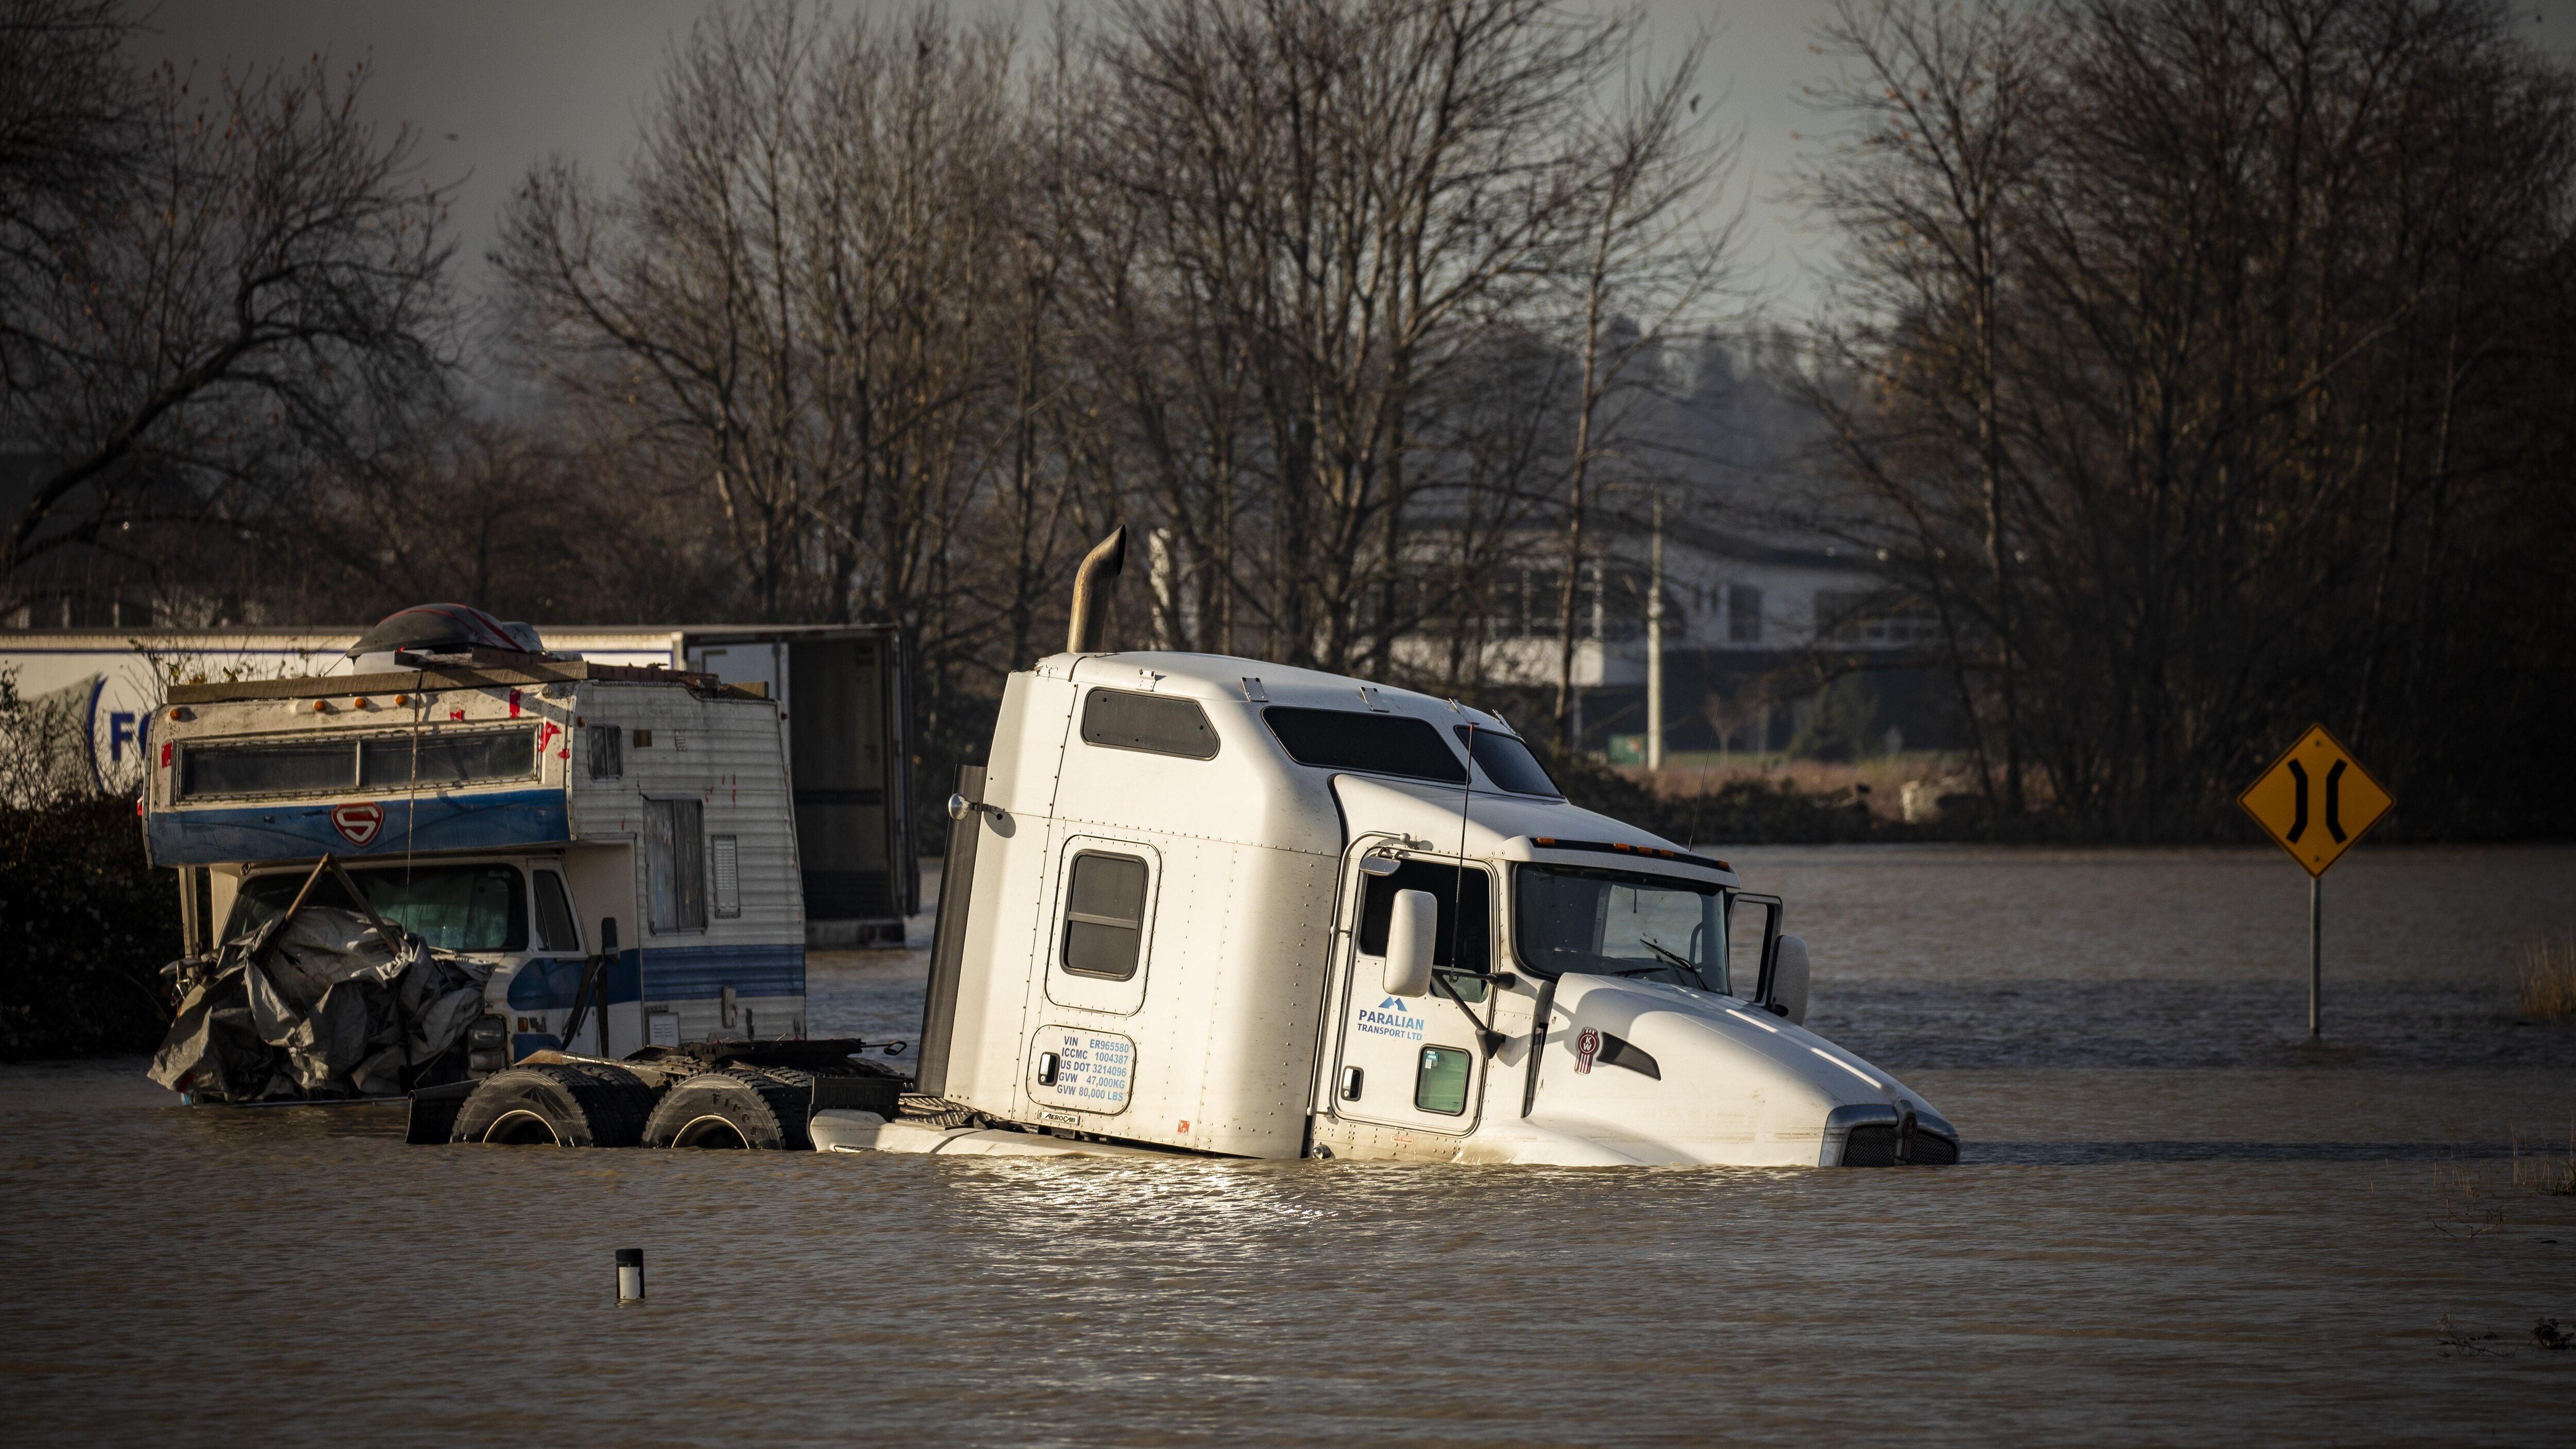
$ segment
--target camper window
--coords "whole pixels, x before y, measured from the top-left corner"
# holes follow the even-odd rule
[[[533,729],[512,729],[454,734],[389,735],[276,744],[216,744],[187,746],[182,755],[181,795],[187,798],[333,792],[359,788],[396,789],[415,784],[435,788],[483,781],[530,777],[536,773]]]
[[[1146,863],[1137,857],[1091,852],[1076,853],[1071,864],[1062,955],[1064,970],[1078,974],[1120,980],[1133,979],[1140,954],[1148,876]]]
[[[519,729],[438,735],[368,737],[360,743],[360,784],[365,787],[398,788],[413,784],[436,787],[535,775],[534,729]]]
[[[354,784],[356,759],[352,743],[346,739],[277,745],[187,745],[181,751],[181,795],[190,798],[347,790]]]
[[[623,731],[616,725],[588,725],[585,730],[589,777],[594,780],[614,780],[622,777],[622,753]]]
[[[647,801],[646,846],[651,931],[658,934],[703,931],[707,923],[701,801],[694,799]]]
[[[1264,721],[1295,761],[1310,766],[1381,773],[1451,784],[1465,784],[1468,778],[1465,766],[1430,722],[1413,717],[1353,711],[1275,706],[1263,710]]]
[[[1189,699],[1096,688],[1086,697],[1080,734],[1086,743],[1201,760],[1213,758],[1219,750],[1219,740],[1199,703]]]
[[[535,872],[539,949],[551,952],[579,953],[582,949],[577,920],[560,874],[552,870],[541,869]]]

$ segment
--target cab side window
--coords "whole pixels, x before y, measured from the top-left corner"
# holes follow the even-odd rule
[[[1433,966],[1481,972],[1491,971],[1491,876],[1481,868],[1465,868],[1408,859],[1391,875],[1364,877],[1358,948],[1362,955],[1382,956],[1386,949],[1394,898],[1399,891],[1418,890],[1430,893],[1438,904],[1433,950]],[[1487,984],[1480,981],[1458,981],[1451,983],[1466,1001],[1483,1001]]]
[[[1086,850],[1075,855],[1070,868],[1064,931],[1060,940],[1061,962],[1067,972],[1115,980],[1132,980],[1139,965],[1149,873],[1146,862],[1138,857]]]
[[[562,877],[551,869],[538,869],[532,873],[535,880],[539,949],[548,952],[579,953],[582,949],[575,916]]]

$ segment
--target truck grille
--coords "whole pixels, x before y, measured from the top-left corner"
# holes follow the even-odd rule
[[[1848,1167],[1881,1167],[1895,1165],[1898,1130],[1894,1124],[1862,1124],[1850,1129],[1841,1164]]]
[[[1841,1162],[1846,1167],[1881,1167],[1898,1165],[1899,1128],[1894,1124],[1868,1123],[1850,1128]],[[1919,1129],[1913,1140],[1911,1165],[1954,1165],[1958,1160],[1958,1145],[1948,1139]]]

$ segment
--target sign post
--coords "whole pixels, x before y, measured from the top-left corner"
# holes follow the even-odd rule
[[[2321,1041],[2322,952],[2322,876],[2393,806],[2393,798],[2322,724],[2313,726],[2237,797],[2241,808],[2310,875],[2310,985],[2309,1038],[2312,1045]]]

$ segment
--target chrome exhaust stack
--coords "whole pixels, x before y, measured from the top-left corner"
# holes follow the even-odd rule
[[[1077,569],[1065,652],[1077,655],[1101,650],[1111,587],[1123,570],[1127,531],[1121,523],[1086,555]]]

